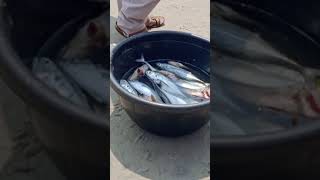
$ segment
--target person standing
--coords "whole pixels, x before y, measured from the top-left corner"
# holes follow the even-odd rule
[[[146,32],[151,29],[153,28],[157,28],[163,26],[165,23],[165,18],[161,16],[153,16],[149,17],[150,12],[154,9],[159,2],[161,0],[118,0],[118,6],[119,14],[116,23],[115,27],[118,32],[123,36],[125,37],[129,37],[139,33]]]

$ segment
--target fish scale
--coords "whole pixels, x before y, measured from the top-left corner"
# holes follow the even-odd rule
[[[178,96],[185,97],[186,97],[184,93],[180,90],[176,84],[168,78],[161,74],[157,72],[149,71],[147,71],[146,74],[149,79],[153,82],[157,84],[160,84],[161,82],[161,89],[165,90],[165,91]]]
[[[138,94],[136,90],[125,80],[120,80],[120,86],[122,87],[130,93],[134,95],[138,96]]]
[[[199,79],[190,72],[181,68],[179,68],[170,64],[160,63],[156,63],[157,66],[162,69],[173,73],[179,77],[183,79],[185,79],[191,81],[195,81],[203,83],[205,83]]]
[[[151,88],[145,84],[141,82],[137,81],[129,81],[129,83],[140,95],[141,96],[145,99],[151,101],[161,103],[163,102],[157,93]]]

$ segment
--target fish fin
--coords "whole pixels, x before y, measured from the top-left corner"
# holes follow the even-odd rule
[[[141,54],[141,58],[140,59],[136,59],[136,62],[146,62],[143,54]]]
[[[140,59],[136,59],[136,62],[146,62],[144,60]]]
[[[143,55],[144,54],[141,54],[141,58],[140,59],[136,59],[136,62],[139,62],[144,63],[148,66],[150,70],[155,71],[157,71],[157,69],[156,69],[150,65],[146,60],[145,62],[145,59]]]

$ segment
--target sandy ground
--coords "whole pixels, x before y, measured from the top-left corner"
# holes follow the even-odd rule
[[[111,90],[111,106],[110,113],[111,137],[110,160],[110,179],[125,180],[143,180],[147,179],[166,180],[185,180],[210,179],[210,125],[208,124],[196,132],[190,135],[177,138],[165,138],[153,135],[139,128],[128,116],[121,106],[117,94]],[[207,0],[196,1],[192,0],[161,0],[158,5],[151,14],[154,15],[161,15],[166,17],[166,24],[163,28],[154,29],[155,31],[162,30],[171,30],[188,32],[206,39],[210,39],[210,2]],[[111,21],[110,34],[110,38],[111,44],[115,44],[124,39],[113,29],[117,13],[117,0],[111,0],[110,21]]]

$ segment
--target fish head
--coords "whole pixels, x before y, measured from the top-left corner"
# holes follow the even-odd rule
[[[129,83],[132,87],[134,89],[140,94],[144,94],[144,84],[136,80],[132,80],[134,81],[128,81]]]
[[[136,90],[132,88],[128,82],[129,81],[124,80],[120,80],[120,86],[126,90],[130,93],[136,95],[137,95],[137,94]]]
[[[165,64],[161,63],[156,63],[157,66],[161,68],[164,68]]]
[[[150,68],[146,65],[142,65],[141,67],[137,68],[134,72],[129,78],[129,80],[135,80],[145,75],[146,71]]]
[[[123,87],[127,87],[128,86],[128,82],[125,80],[120,80],[120,85]]]
[[[146,71],[146,76],[151,79],[154,80],[154,79],[158,79],[157,74],[153,71],[148,71],[150,70]]]
[[[120,85],[123,85],[127,82],[125,80],[120,80]]]
[[[143,65],[137,69],[137,74],[140,76],[144,76],[146,72],[149,68],[145,63],[144,65]]]
[[[146,70],[146,74],[147,78],[150,78],[148,79],[153,80],[151,81],[157,84],[160,84],[159,74],[153,71],[148,70],[147,72]]]

